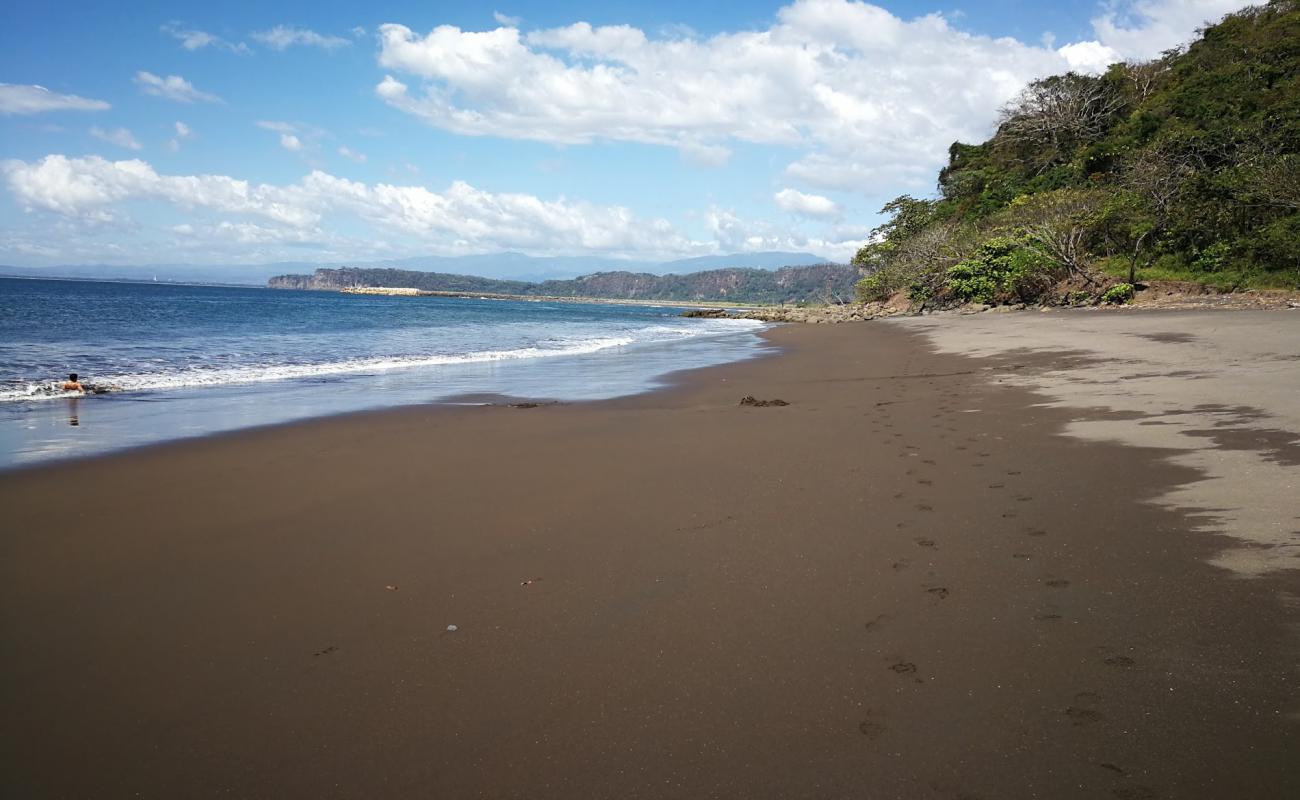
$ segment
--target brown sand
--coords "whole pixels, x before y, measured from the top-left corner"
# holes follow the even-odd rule
[[[4,726],[0,793],[7,797],[461,797],[1276,798],[1300,796],[1294,609],[1278,599],[1298,586],[1294,572],[1244,581],[1203,562],[1217,546],[1177,511],[1140,502],[1196,475],[1159,461],[1160,452],[1056,436],[1073,412],[1035,406],[1028,389],[998,384],[979,359],[934,354],[916,332],[870,323],[777,329],[787,355],[688,374],[676,390],[591,406],[402,409],[225,436],[0,476]],[[738,407],[743,395],[790,401],[787,407]]]

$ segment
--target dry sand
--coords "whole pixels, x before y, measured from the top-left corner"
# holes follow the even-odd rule
[[[1173,487],[1153,501],[1196,514],[1199,530],[1227,533],[1234,539],[1212,561],[1245,576],[1300,568],[1300,310],[1241,313],[1199,311],[1139,313],[1116,311],[1005,315],[999,314],[896,320],[892,323],[924,331],[942,350],[987,358],[1000,381],[1033,388],[1055,407],[1083,411],[1066,426],[1067,435],[1169,450],[1169,462],[1197,470],[1199,479]],[[1034,355],[1035,368],[1026,369],[1022,358]]]
[[[611,403],[529,408],[413,408],[260,430],[0,476],[0,623],[3,633],[2,793],[7,797],[460,797],[1279,798],[1300,796],[1300,748],[1293,570],[1241,580],[1208,563],[1226,537],[1196,531],[1202,521],[1154,501],[1201,475],[1158,450],[1062,435],[1083,416],[1005,380],[1001,360],[934,353],[921,333],[878,323],[780,328],[771,334],[785,355],[686,374],[678,389]],[[738,407],[743,395],[789,401],[786,407]],[[1029,355],[1022,370],[1059,362],[1058,356]]]

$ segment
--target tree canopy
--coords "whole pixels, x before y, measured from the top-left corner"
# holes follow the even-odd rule
[[[882,210],[891,216],[853,260],[868,276],[859,285],[860,296],[871,300],[905,288],[917,298],[961,298],[956,286],[969,279],[971,259],[1008,259],[1039,273],[1029,283],[1043,290],[1073,282],[1069,291],[1093,289],[1098,297],[1114,279],[1188,278],[1233,287],[1248,285],[1300,286],[1300,0],[1275,0],[1225,17],[1189,46],[1144,63],[1116,63],[1100,76],[1069,73],[1033,82],[1003,110],[995,136],[980,145],[953,143],[934,199],[897,198]],[[984,298],[1023,299],[1023,289],[995,283],[1000,291],[978,293]]]

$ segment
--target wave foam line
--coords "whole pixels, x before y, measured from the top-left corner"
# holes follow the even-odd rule
[[[432,366],[491,362],[587,354],[631,344],[636,340],[629,337],[609,337],[578,342],[562,348],[546,349],[534,347],[497,351],[484,351],[465,354],[412,357],[386,357],[348,360],[315,364],[258,365],[204,370],[187,370],[170,373],[150,373],[102,376],[94,381],[95,385],[111,386],[113,392],[196,388],[281,381],[365,372],[386,371]],[[0,401],[31,400],[73,396],[58,389],[60,381],[44,383],[30,383],[14,389],[0,390]]]

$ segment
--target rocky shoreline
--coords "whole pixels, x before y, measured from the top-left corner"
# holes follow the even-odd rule
[[[1300,291],[1282,290],[1252,290],[1218,294],[1208,287],[1180,282],[1151,282],[1138,291],[1132,301],[1122,304],[1099,304],[1083,306],[1031,305],[1024,304],[1006,305],[969,304],[950,308],[935,309],[913,304],[901,293],[884,302],[830,305],[766,307],[744,310],[715,307],[683,312],[683,317],[748,319],[780,323],[833,324],[900,316],[964,315],[1034,310],[1044,312],[1073,308],[1112,312],[1147,309],[1176,310],[1275,310],[1300,309]]]

